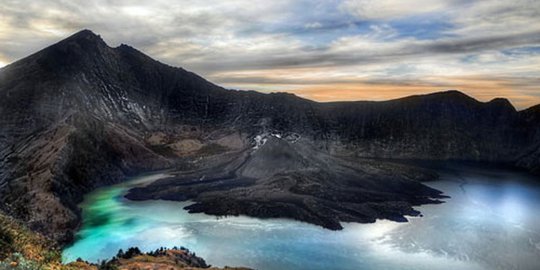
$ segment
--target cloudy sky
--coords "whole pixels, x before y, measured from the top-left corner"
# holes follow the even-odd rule
[[[259,1],[255,0],[182,0],[123,1],[109,0],[84,1],[64,0],[35,1],[21,0],[0,0],[0,67],[8,64],[85,27],[99,34],[113,47],[125,42],[163,62],[191,70],[222,86],[238,89],[251,89],[263,91],[288,91],[304,97],[321,101],[344,100],[381,100],[448,89],[458,89],[484,101],[499,96],[508,97],[517,108],[524,108],[540,102],[540,1],[536,0],[415,0],[294,0]]]

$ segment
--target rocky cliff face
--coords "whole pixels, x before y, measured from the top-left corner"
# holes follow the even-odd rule
[[[519,112],[520,118],[526,123],[527,127],[527,139],[524,139],[529,142],[519,154],[517,160],[517,165],[520,167],[525,168],[534,173],[540,176],[540,105],[536,105],[526,110]]]
[[[160,63],[127,45],[111,48],[101,38],[90,31],[85,30],[0,70],[0,198],[3,210],[61,242],[70,241],[71,231],[78,226],[79,212],[76,206],[84,193],[98,186],[117,182],[134,173],[173,167],[184,170],[198,167],[194,159],[222,159],[222,155],[238,155],[264,144],[271,136],[287,137],[289,141],[301,138],[317,151],[336,157],[369,158],[401,158],[451,160],[468,160],[513,163],[538,174],[540,164],[540,112],[537,107],[517,112],[507,100],[499,99],[483,103],[456,91],[409,97],[385,102],[350,102],[318,103],[283,93],[271,94],[223,89],[190,72]],[[250,168],[242,168],[243,175],[269,179],[249,173],[262,173],[254,155]]]

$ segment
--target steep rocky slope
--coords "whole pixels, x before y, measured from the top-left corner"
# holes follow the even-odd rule
[[[511,163],[538,173],[539,165],[538,107],[519,112],[506,100],[498,99],[483,103],[456,91],[451,91],[382,102],[350,102],[318,103],[283,93],[267,94],[223,89],[190,72],[163,64],[126,45],[112,48],[91,31],[84,30],[56,44],[0,69],[0,201],[2,210],[61,243],[71,242],[72,232],[79,225],[80,215],[77,205],[84,193],[98,186],[118,182],[138,172],[174,168],[180,176],[187,173],[198,180],[201,176],[192,173],[210,174],[214,179],[212,197],[205,188],[209,183],[194,185],[190,196],[200,202],[191,211],[230,213],[245,213],[260,216],[288,216],[334,228],[339,220],[372,221],[375,216],[401,220],[403,214],[413,214],[412,205],[433,201],[440,193],[423,187],[418,181],[433,179],[433,175],[422,170],[369,158],[396,158],[482,161]],[[283,198],[267,197],[262,208],[239,208],[240,203],[219,204],[216,198],[227,193],[245,201],[254,201],[247,193],[262,194],[268,189],[281,191],[295,198],[294,209],[283,203]],[[188,189],[168,181],[166,191],[138,193],[138,197],[177,197]],[[220,184],[219,176],[242,178],[241,185]],[[278,135],[290,144],[283,148],[273,140]],[[318,209],[327,208],[323,213],[306,214],[316,204]],[[334,190],[336,197],[325,198],[326,189]],[[369,209],[359,207],[370,203],[380,204]],[[383,202],[398,202],[389,207]],[[277,213],[273,206],[280,203]]]

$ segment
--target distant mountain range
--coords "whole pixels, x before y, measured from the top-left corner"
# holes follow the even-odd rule
[[[128,45],[111,48],[97,35],[87,29],[45,49],[0,69],[0,198],[2,210],[60,243],[69,243],[80,222],[80,210],[76,207],[85,193],[99,186],[116,183],[132,175],[153,170],[172,169],[176,176],[130,192],[130,199],[151,199],[192,200],[197,203],[189,207],[190,211],[214,214],[244,214],[263,217],[290,217],[338,230],[340,221],[373,222],[377,217],[403,221],[405,215],[416,215],[413,205],[436,202],[442,194],[418,182],[436,178],[433,172],[393,162],[386,159],[451,160],[502,163],[540,174],[540,105],[519,112],[505,99],[480,102],[458,91],[449,91],[380,102],[367,101],[319,103],[285,93],[268,94],[224,89],[189,71],[160,63]]]

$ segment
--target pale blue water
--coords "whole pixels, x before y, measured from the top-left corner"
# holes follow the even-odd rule
[[[540,269],[540,187],[537,179],[521,174],[510,172],[464,168],[458,170],[446,171],[440,181],[428,184],[453,197],[444,204],[417,207],[423,212],[424,217],[410,219],[410,223],[397,223],[386,221],[379,221],[373,224],[345,224],[345,229],[337,232],[326,230],[316,226],[291,220],[277,219],[264,220],[245,217],[216,218],[202,214],[189,214],[181,208],[189,203],[162,201],[135,202],[124,199],[123,195],[129,187],[152,181],[164,175],[143,176],[126,183],[97,190],[86,196],[81,206],[83,210],[83,226],[74,245],[64,250],[64,261],[72,261],[79,257],[93,262],[111,257],[120,249],[137,246],[143,250],[150,250],[163,246],[184,246],[195,252],[209,263],[216,266],[246,266],[258,269],[481,269]]]

